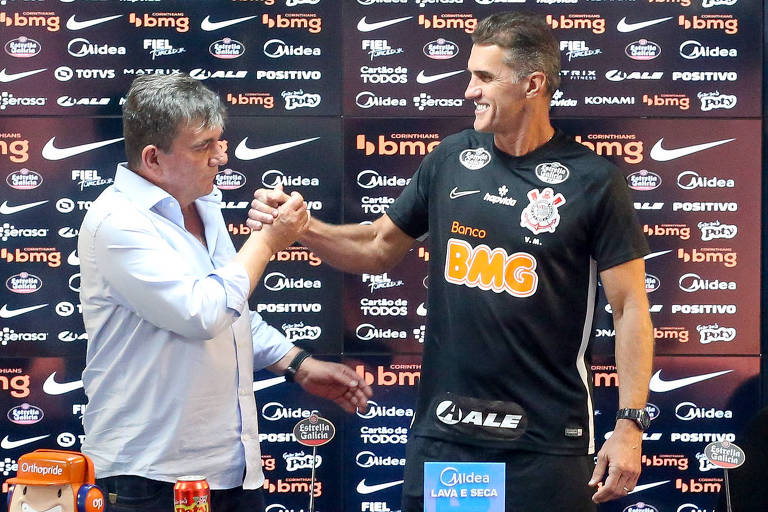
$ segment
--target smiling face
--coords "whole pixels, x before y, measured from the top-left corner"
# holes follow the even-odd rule
[[[188,204],[200,197],[210,193],[213,187],[213,182],[220,166],[227,164],[226,143],[220,140],[222,132],[222,127],[201,128],[194,122],[179,128],[178,133],[167,152],[157,148],[155,155],[158,168],[153,182],[173,196],[182,204]]]
[[[75,501],[73,493],[72,486],[68,484],[58,486],[54,485],[28,485],[18,484],[15,488],[9,508],[9,512],[75,512]]]
[[[523,123],[523,115],[527,109],[526,94],[528,83],[525,76],[518,80],[517,74],[504,61],[505,51],[497,45],[480,45],[474,44],[472,48],[467,67],[471,74],[471,78],[465,93],[465,98],[475,103],[475,116],[474,127],[476,131],[493,133],[500,136],[519,131]]]

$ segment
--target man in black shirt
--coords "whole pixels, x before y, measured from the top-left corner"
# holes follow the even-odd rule
[[[468,69],[472,75],[464,96],[475,104],[474,129],[447,137],[422,163],[408,186],[385,214],[370,225],[331,226],[314,219],[302,241],[330,265],[349,272],[382,273],[396,264],[410,249],[415,239],[429,232],[430,242],[428,314],[419,398],[408,447],[402,510],[422,511],[423,461],[505,461],[507,510],[594,510],[594,504],[622,496],[634,488],[640,472],[642,430],[647,427],[646,398],[652,363],[652,330],[644,284],[644,255],[649,253],[620,170],[550,126],[549,103],[559,83],[559,46],[543,19],[529,14],[503,13],[482,20],[474,33]],[[592,328],[598,273],[613,312],[616,335],[616,359],[620,383],[619,412],[613,435],[603,444],[594,467],[594,425],[587,345]],[[248,226],[257,229],[287,197],[280,191],[257,191]],[[588,488],[603,483],[595,493]]]

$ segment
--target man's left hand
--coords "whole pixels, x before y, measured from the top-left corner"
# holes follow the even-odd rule
[[[597,463],[588,485],[600,487],[592,498],[593,502],[600,503],[625,496],[634,489],[641,471],[641,452],[642,432],[627,420],[619,420],[612,435],[603,445],[597,456]],[[607,470],[607,478],[602,482]]]
[[[317,396],[333,401],[347,412],[352,413],[359,409],[364,411],[367,407],[367,401],[373,394],[371,389],[359,375],[345,365],[308,358],[302,363],[297,372],[294,380],[306,391]]]

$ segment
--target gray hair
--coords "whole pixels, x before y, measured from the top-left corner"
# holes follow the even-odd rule
[[[148,145],[154,145],[164,151],[168,151],[180,128],[195,123],[199,123],[199,129],[223,128],[226,115],[226,110],[218,95],[194,79],[183,73],[169,75],[143,75],[136,78],[132,83],[123,106],[123,132],[129,168],[136,170],[140,166],[142,150]]]
[[[494,14],[482,19],[471,36],[474,44],[483,45],[496,45],[505,50],[505,62],[516,74],[517,81],[534,72],[539,71],[545,74],[548,95],[551,97],[560,85],[560,53],[559,44],[548,24],[541,16],[533,13],[516,11]]]

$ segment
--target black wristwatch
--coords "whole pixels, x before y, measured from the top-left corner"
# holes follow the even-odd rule
[[[628,419],[634,421],[640,430],[645,431],[650,425],[651,419],[646,409],[635,409],[625,408],[617,411],[616,418],[617,420],[622,419]]]
[[[301,365],[311,354],[305,350],[302,349],[293,359],[290,363],[286,369],[284,375],[287,382],[293,382],[296,374],[298,370]]]

